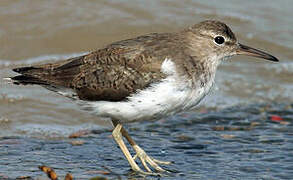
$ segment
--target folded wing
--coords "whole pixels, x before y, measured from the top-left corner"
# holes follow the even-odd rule
[[[34,84],[41,85],[53,91],[59,92],[71,90],[76,93],[78,98],[84,100],[97,101],[101,100],[108,101],[120,101],[125,99],[131,94],[141,89],[145,88],[151,84],[159,81],[166,76],[160,70],[162,62],[164,61],[165,57],[156,56],[155,58],[149,55],[155,48],[159,49],[152,40],[157,39],[152,37],[161,35],[157,34],[149,34],[151,35],[142,36],[138,38],[121,41],[110,45],[105,48],[83,56],[73,58],[60,62],[29,67],[14,68],[13,71],[22,74],[11,78],[15,84]],[[169,34],[163,35],[161,34],[162,39]]]

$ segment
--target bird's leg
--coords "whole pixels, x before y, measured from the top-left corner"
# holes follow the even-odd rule
[[[156,170],[160,172],[164,172],[167,170],[165,170],[158,165],[159,164],[171,164],[171,162],[161,161],[153,158],[147,155],[145,151],[140,147],[137,144],[131,137],[126,130],[122,127],[121,129],[122,135],[126,138],[129,143],[133,148],[135,150],[136,154],[133,158],[134,160],[138,157],[147,171],[150,172],[152,172],[150,168],[148,167],[147,163]]]
[[[129,136],[128,132],[124,129],[120,123],[116,121],[112,121],[115,127],[113,131],[113,136],[115,140],[120,147],[122,151],[127,159],[133,170],[141,173],[143,174],[158,175],[160,174],[153,173],[151,169],[148,167],[147,163],[156,170],[160,172],[167,172],[157,164],[169,164],[172,162],[168,162],[160,161],[148,156],[143,149],[139,147],[133,139]],[[135,150],[136,154],[133,158],[125,145],[122,139],[121,134],[124,136],[133,148]],[[139,158],[142,164],[146,170],[147,172],[142,171],[136,163],[134,160],[138,157]]]
[[[121,124],[119,123],[114,123],[114,120],[113,123],[115,127],[112,133],[114,139],[119,146],[121,150],[125,156],[129,163],[133,171],[135,171],[142,174],[149,175],[160,175],[158,174],[150,172],[152,171],[147,172],[143,171],[136,163],[134,159],[131,155],[124,142],[122,138],[121,129],[123,128]]]
[[[135,150],[136,154],[134,157],[135,160],[138,157],[147,171],[151,172],[151,171],[148,167],[146,163],[147,162],[152,167],[156,170],[161,172],[165,172],[167,170],[165,170],[158,165],[159,164],[171,164],[171,162],[163,161],[158,160],[151,157],[147,155],[145,151],[140,147],[136,144],[136,143],[131,137],[126,130],[122,127],[121,131],[123,136],[124,136],[133,148]]]
[[[122,138],[121,130],[122,126],[121,124],[117,124],[113,122],[113,123],[115,127],[112,133],[114,139],[119,146],[121,150],[125,156],[129,163],[131,167],[134,171],[138,171],[138,172],[142,171],[138,165],[136,163],[132,157],[124,142]]]

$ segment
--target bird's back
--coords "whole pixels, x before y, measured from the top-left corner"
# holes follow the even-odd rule
[[[97,101],[101,100],[106,101],[119,101],[123,100],[133,93],[148,86],[152,83],[159,81],[166,76],[161,71],[161,67],[162,63],[166,57],[166,53],[162,53],[169,50],[170,46],[176,46],[177,42],[173,34],[169,33],[159,34],[155,33],[121,41],[109,45],[104,48],[85,55],[54,63],[47,64],[28,67],[15,68],[13,70],[21,75],[12,78],[15,84],[34,84],[41,85],[51,90],[61,93],[69,89],[73,91],[74,96],[82,100]],[[172,53],[168,55],[172,57]]]

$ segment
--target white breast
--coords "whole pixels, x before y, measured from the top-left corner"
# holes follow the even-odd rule
[[[135,121],[143,119],[150,119],[159,118],[177,113],[184,110],[188,110],[198,104],[201,99],[207,94],[213,83],[213,79],[209,82],[203,87],[198,86],[197,88],[194,88],[191,81],[182,76],[180,77],[176,71],[175,65],[170,59],[166,59],[162,64],[161,71],[168,76],[160,82],[153,85],[130,96],[127,101],[123,102],[111,102],[105,101],[91,102],[87,104],[92,108],[95,114],[101,117],[108,117],[116,119],[122,122],[126,122]]]

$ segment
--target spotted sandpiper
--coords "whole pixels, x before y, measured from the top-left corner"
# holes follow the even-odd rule
[[[207,20],[189,27],[179,32],[171,33],[154,33],[112,43],[104,48],[82,56],[69,59],[55,63],[12,69],[21,74],[10,79],[16,84],[36,84],[78,101],[81,106],[90,111],[99,117],[111,119],[114,126],[113,136],[133,170],[145,174],[152,174],[166,171],[159,164],[167,164],[171,162],[160,161],[148,156],[144,150],[138,146],[123,127],[124,123],[139,121],[150,119],[157,119],[194,108],[208,93],[213,85],[217,67],[223,59],[236,55],[247,55],[274,61],[279,61],[274,56],[259,50],[240,44],[231,30],[226,24],[218,21]],[[136,153],[133,157],[122,140],[124,136]],[[140,160],[142,166],[138,165],[136,159]]]

